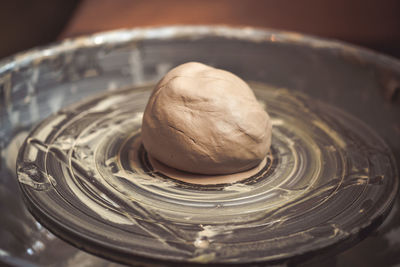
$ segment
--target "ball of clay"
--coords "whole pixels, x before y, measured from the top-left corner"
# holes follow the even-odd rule
[[[257,166],[264,158],[269,149],[271,141],[271,122],[269,116],[259,103],[249,86],[240,78],[229,72],[199,63],[191,62],[176,67],[166,74],[153,91],[145,110],[142,125],[142,140],[145,148],[152,157],[171,167],[188,172],[213,175],[234,173],[244,171]]]

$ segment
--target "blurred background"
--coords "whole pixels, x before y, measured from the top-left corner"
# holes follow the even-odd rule
[[[299,1],[287,0],[216,0],[212,1],[192,0],[77,0],[16,0],[12,1],[2,1],[0,8],[0,59],[20,51],[66,38],[94,32],[121,28],[165,25],[172,24],[220,24],[242,26],[264,27],[305,33],[313,35],[341,40],[366,47],[400,58],[400,0],[303,0]]]

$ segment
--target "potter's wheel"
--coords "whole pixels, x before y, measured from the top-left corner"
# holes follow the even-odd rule
[[[373,131],[362,122],[338,109],[301,94],[256,83],[250,83],[260,102],[267,107],[273,122],[272,148],[264,164],[257,173],[232,184],[199,185],[194,183],[178,181],[155,169],[140,142],[140,132],[142,113],[153,86],[121,90],[99,96],[63,109],[43,122],[31,132],[20,151],[17,167],[17,175],[29,207],[36,218],[60,237],[83,249],[116,261],[131,263],[143,261],[217,263],[276,262],[315,252],[334,245],[347,246],[351,243],[351,233],[365,231],[389,211],[397,188],[394,162],[389,148]]]
[[[116,261],[143,261],[166,264],[176,261],[224,262],[228,258],[244,263],[249,259],[278,263],[307,262],[323,255],[330,265],[357,265],[364,266],[393,265],[399,262],[400,241],[399,230],[400,220],[399,197],[385,222],[372,234],[368,234],[385,219],[396,190],[396,176],[389,177],[394,165],[400,165],[399,107],[400,64],[397,60],[349,45],[291,33],[245,28],[187,26],[124,30],[86,36],[26,52],[0,62],[0,209],[3,215],[0,219],[0,262],[20,266],[116,266]],[[172,180],[159,173],[154,173],[153,166],[140,146],[138,134],[141,112],[150,90],[143,84],[154,85],[170,68],[189,61],[197,61],[233,72],[247,81],[256,81],[252,85],[274,119],[274,134],[273,149],[261,173],[234,185],[198,186]],[[22,183],[23,195],[15,172],[17,154],[28,133],[40,141],[32,139],[23,147],[35,159],[42,157],[36,164],[52,176],[42,176],[33,165],[23,166]],[[123,95],[135,103],[127,108],[123,98],[112,99],[111,103],[120,103],[121,115],[116,109],[100,112],[108,106],[107,101],[95,108],[95,103],[105,97],[104,92],[119,94],[119,88],[130,88]],[[79,135],[76,139],[62,138],[68,133],[64,127],[51,128],[49,124],[61,124],[56,117],[69,122],[64,126]],[[126,124],[110,119],[111,114],[123,117],[126,110],[132,112]],[[104,183],[95,183],[99,173],[120,177]],[[77,177],[88,169],[94,169],[92,181]],[[115,199],[99,192],[109,188],[118,193]],[[136,185],[122,176],[136,171]],[[281,100],[293,102],[297,108],[286,109]],[[284,177],[299,177],[292,183],[278,176],[285,169]],[[217,246],[223,242],[230,249],[228,254]],[[40,224],[26,208],[26,202],[35,216],[46,225]],[[189,212],[191,225],[180,215]],[[83,99],[91,109],[90,115],[82,105]],[[104,218],[99,215],[97,206],[108,214]],[[285,253],[278,255],[279,245],[287,248]],[[125,151],[132,143],[137,153]],[[163,223],[157,224],[152,219],[155,215]],[[83,250],[90,251],[107,259],[88,254]],[[125,211],[137,210],[128,218]],[[254,226],[267,218],[268,224]],[[162,186],[164,198],[157,198]],[[212,211],[206,216],[200,216],[206,209]],[[230,235],[224,226],[234,228]],[[91,139],[94,128],[99,135]],[[394,162],[388,151],[387,146],[394,154]],[[127,202],[130,197],[142,199]],[[135,218],[141,224],[131,225]],[[136,195],[123,192],[127,188]],[[172,252],[165,257],[165,248]],[[82,144],[87,136],[88,146]],[[358,246],[350,246],[364,239]],[[79,198],[90,197],[90,202]],[[273,188],[277,194],[268,194]],[[324,177],[320,181],[311,177]],[[57,236],[74,244],[70,245]]]

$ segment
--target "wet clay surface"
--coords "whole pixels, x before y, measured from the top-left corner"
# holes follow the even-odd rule
[[[153,86],[116,91],[96,97],[64,109],[44,121],[30,133],[19,154],[17,169],[18,178],[30,209],[37,219],[62,238],[86,250],[120,262],[131,263],[148,259],[172,262],[226,263],[275,262],[313,253],[336,245],[336,249],[345,248],[356,241],[359,231],[369,231],[382,221],[389,211],[397,189],[396,170],[392,154],[384,142],[365,124],[340,110],[302,94],[258,83],[249,83],[260,103],[268,109],[273,125],[271,150],[259,171],[237,182],[201,185],[169,177],[167,173],[154,167],[140,142],[141,122],[144,108]]]
[[[249,86],[241,79],[232,73],[196,62],[189,62],[178,66],[169,71],[154,88],[143,115],[141,135],[144,146],[149,154],[154,158],[171,167],[188,172],[208,175],[219,174],[229,174],[246,171],[260,164],[270,147],[271,141],[271,124],[269,116],[258,102]]]

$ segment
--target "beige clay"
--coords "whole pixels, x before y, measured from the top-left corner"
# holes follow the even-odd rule
[[[248,170],[258,165],[265,157],[269,149],[271,141],[271,122],[269,116],[257,101],[252,91],[246,83],[232,73],[195,62],[190,62],[179,66],[169,71],[158,84],[153,92],[145,109],[142,126],[142,138],[145,148],[150,155],[161,162],[176,169],[199,174],[228,174]]]

